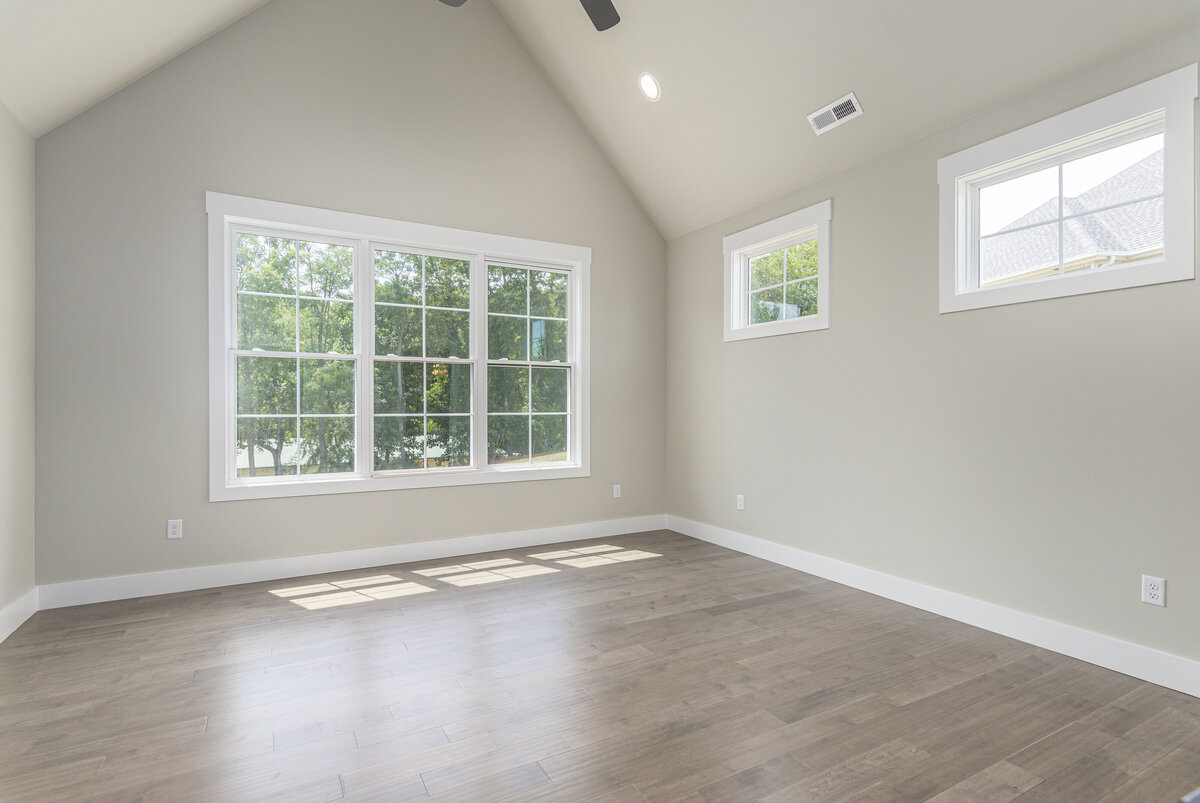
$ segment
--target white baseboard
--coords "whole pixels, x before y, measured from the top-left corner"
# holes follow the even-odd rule
[[[1200,662],[1098,633],[1040,617],[752,536],[675,516],[667,515],[667,528],[686,535],[824,578],[996,633],[1195,696],[1200,696]]]
[[[46,609],[296,577],[479,553],[663,529],[666,525],[666,515],[653,515],[411,543],[364,549],[172,570],[41,585],[35,598],[40,609]]]
[[[0,643],[6,639],[39,609],[39,589],[35,586],[6,606],[0,609]]]

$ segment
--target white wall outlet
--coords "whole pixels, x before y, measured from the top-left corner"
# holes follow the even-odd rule
[[[613,498],[617,499],[621,498],[622,493],[622,489],[621,484],[617,483],[613,485]]]
[[[736,508],[739,510],[745,510],[745,500],[743,494],[736,494]]]
[[[183,523],[182,519],[167,520],[166,539],[182,539],[183,535]]]
[[[1166,580],[1162,578],[1154,577],[1146,575],[1142,575],[1141,590],[1141,601],[1148,604],[1165,607],[1166,601]]]

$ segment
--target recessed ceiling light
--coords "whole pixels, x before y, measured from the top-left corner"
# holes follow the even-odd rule
[[[661,97],[661,89],[658,81],[653,75],[648,72],[644,72],[639,75],[638,81],[639,87],[646,98],[653,102],[657,102]]]

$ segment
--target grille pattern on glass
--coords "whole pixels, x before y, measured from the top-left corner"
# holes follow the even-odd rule
[[[355,388],[353,246],[243,232],[236,236],[236,338],[235,342],[236,384],[235,470],[238,477],[249,478],[309,474],[334,474],[355,471]]]
[[[978,287],[984,288],[1145,261],[1164,256],[1164,134],[1160,132],[979,188]]]
[[[374,256],[375,311],[374,412],[374,470],[389,471],[467,466],[471,457],[471,426],[472,366],[470,362],[471,291],[470,260],[375,249]]]
[[[749,259],[749,323],[756,324],[815,315],[818,311],[818,241],[814,238]]]
[[[488,460],[490,464],[528,464],[532,462],[562,462],[569,457],[570,408],[572,369],[570,361],[568,276],[562,272],[504,265],[488,265]]]

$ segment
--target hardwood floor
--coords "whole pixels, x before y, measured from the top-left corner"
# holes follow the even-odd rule
[[[0,647],[0,800],[400,801],[407,800],[700,801],[1173,801],[1200,784],[1200,700],[680,535],[657,532],[579,543],[39,612]]]

